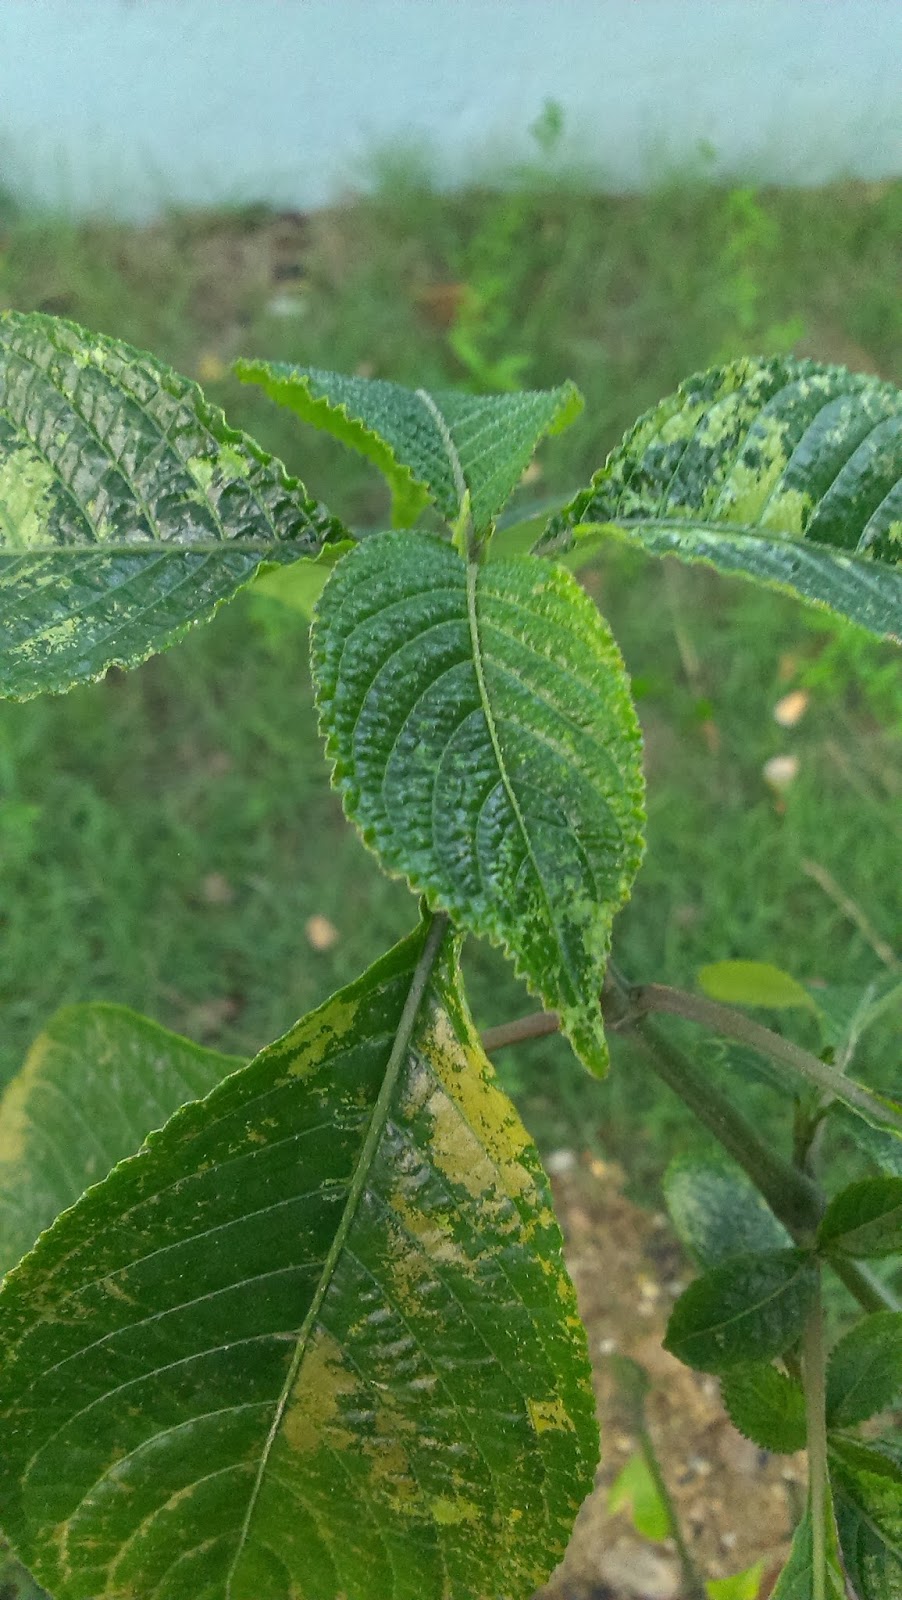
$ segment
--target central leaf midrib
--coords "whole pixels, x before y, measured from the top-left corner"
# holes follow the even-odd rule
[[[226,1600],[231,1600],[233,1581],[245,1549],[268,1463],[312,1333],[355,1219],[390,1111],[394,1092],[407,1052],[429,981],[448,928],[448,917],[438,913],[430,923],[421,954],[415,966],[369,1126],[355,1165],[344,1208],[309,1308],[299,1331],[296,1348],[276,1404],[273,1420],[265,1442],[240,1533],[235,1555],[226,1578],[225,1590]]]

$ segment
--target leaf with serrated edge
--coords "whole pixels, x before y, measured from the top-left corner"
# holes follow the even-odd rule
[[[792,1239],[745,1173],[724,1155],[712,1154],[675,1157],[664,1176],[664,1196],[669,1213],[680,1238],[701,1267],[710,1268],[737,1254],[783,1249],[791,1246]]]
[[[658,555],[671,554],[758,581],[835,612],[880,635],[902,641],[902,393],[891,384],[837,367],[789,357],[744,360],[695,376],[639,420],[594,479],[547,528],[539,547],[543,553],[564,550],[604,529]]]
[[[771,1600],[812,1600],[815,1592],[813,1579],[814,1557],[811,1510],[807,1510],[796,1531],[788,1560],[772,1593]],[[825,1555],[826,1579],[825,1600],[848,1600],[840,1559],[835,1521],[828,1493],[825,1506]]]
[[[396,527],[410,526],[431,499],[446,519],[454,523],[462,511],[465,492],[469,492],[471,516],[478,531],[484,529],[512,493],[542,437],[565,429],[581,413],[583,402],[575,386],[569,382],[553,390],[484,395],[455,391],[411,390],[395,383],[279,363],[243,360],[234,367],[241,381],[258,383],[274,401],[295,411],[302,419],[326,431],[373,462],[389,482],[393,498],[393,522]]]
[[[762,1448],[771,1452],[791,1454],[804,1449],[806,1442],[806,1411],[804,1391],[799,1384],[772,1366],[761,1363],[751,1363],[734,1369],[721,1380],[722,1400],[733,1424],[739,1432]]]
[[[0,1276],[14,1266],[44,1230],[90,1186],[104,1178],[119,1161],[136,1152],[153,1129],[161,1127],[183,1103],[207,1094],[222,1078],[243,1065],[243,1060],[203,1048],[122,1007],[106,1004],[69,1006],[56,1014],[32,1046],[22,1068],[0,1098]]]
[[[4,312],[0,322],[0,695],[23,699],[42,691],[59,692],[102,675],[110,665],[134,666],[207,617],[254,575],[261,562],[284,563],[316,554],[325,542],[348,535],[282,466],[208,404],[198,387],[142,351],[51,317]]]
[[[902,1466],[882,1450],[870,1448],[849,1440],[834,1439],[831,1443],[830,1472],[834,1492],[840,1543],[846,1570],[858,1600],[897,1600],[902,1593]]]
[[[902,1312],[885,1311],[875,1313],[861,1320],[839,1340],[830,1355],[827,1371],[827,1419],[829,1427],[846,1428],[866,1420],[895,1404],[902,1396]]]
[[[753,1360],[764,1361],[780,1355],[799,1338],[817,1284],[817,1270],[810,1253],[793,1249],[732,1257],[691,1283],[676,1302],[668,1324],[665,1347],[686,1364],[698,1370],[720,1373]]]
[[[902,1253],[902,1177],[882,1175],[859,1180],[847,1186],[830,1201],[818,1231],[818,1247],[831,1253],[855,1257],[878,1257]]]
[[[598,1440],[587,1352],[547,1186],[535,1148],[497,1084],[461,1001],[455,953],[438,922],[405,942],[200,1102],[193,1102],[54,1225],[0,1291],[0,1521],[23,1560],[58,1600],[186,1600],[429,1600],[491,1592],[523,1600],[544,1581],[565,1545],[579,1503],[592,1486]]]
[[[598,1001],[614,915],[624,902],[641,858],[642,784],[640,736],[619,651],[596,608],[568,573],[530,556],[468,566],[446,542],[424,533],[385,533],[369,537],[337,566],[317,607],[312,636],[312,663],[321,723],[346,811],[386,869],[399,875],[468,930],[504,947],[533,991],[561,1015],[562,1025],[584,1063],[601,1073],[608,1064]]]

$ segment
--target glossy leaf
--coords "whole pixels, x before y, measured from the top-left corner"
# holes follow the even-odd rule
[[[831,1253],[857,1257],[880,1257],[902,1252],[902,1178],[883,1175],[851,1183],[831,1200],[821,1222],[818,1233],[818,1247]]]
[[[392,489],[394,526],[410,527],[431,499],[449,522],[458,520],[467,494],[475,528],[484,530],[515,488],[542,437],[565,429],[581,411],[583,402],[573,383],[551,390],[476,396],[460,391],[411,390],[386,380],[356,377],[288,364],[239,360],[235,370],[243,381],[259,384],[272,399],[365,456],[382,472]]]
[[[384,533],[367,538],[335,569],[318,607],[312,637],[313,670],[323,729],[346,810],[384,866],[452,915],[461,926],[504,947],[534,992],[558,1013],[576,1051],[593,1070],[603,1071],[607,1062],[598,1000],[614,915],[626,898],[641,857],[642,785],[640,737],[619,652],[597,610],[568,573],[529,556],[468,566],[445,541],[419,533]]]
[[[719,1373],[744,1363],[766,1361],[781,1354],[800,1337],[816,1287],[818,1272],[811,1256],[800,1249],[735,1256],[694,1281],[677,1300],[668,1323],[665,1347],[681,1360],[699,1370]]]
[[[883,1311],[867,1316],[844,1335],[831,1352],[827,1372],[827,1419],[830,1427],[846,1428],[866,1420],[895,1404],[902,1396],[902,1312]]]
[[[840,1543],[847,1572],[858,1600],[897,1600],[902,1593],[902,1466],[883,1451],[844,1440],[834,1440],[830,1464]]]
[[[902,391],[873,377],[787,357],[742,360],[691,378],[639,421],[582,494],[550,525],[540,545],[543,553],[565,550],[603,528],[658,555],[671,554],[762,582],[839,613],[877,634],[902,638]]]
[[[794,1536],[789,1558],[772,1593],[771,1600],[813,1600],[817,1592],[814,1579],[814,1547],[811,1512],[807,1509]],[[825,1509],[824,1545],[825,1549],[824,1600],[848,1600],[847,1592],[840,1558],[836,1527],[828,1494]]]
[[[701,1267],[711,1268],[735,1255],[753,1252],[780,1250],[791,1246],[793,1240],[741,1168],[725,1156],[713,1154],[676,1157],[667,1169],[664,1180],[665,1202],[679,1237]]]
[[[705,994],[714,999],[728,1004],[775,1008],[814,1008],[811,996],[797,981],[777,967],[765,962],[737,960],[725,960],[703,966],[698,973],[699,985]]]
[[[97,678],[111,665],[132,666],[171,643],[249,581],[263,560],[278,564],[314,554],[343,530],[282,466],[243,434],[230,428],[193,383],[125,344],[50,317],[4,312],[0,319],[0,695],[22,698]]]
[[[805,1395],[801,1385],[772,1366],[762,1363],[751,1363],[736,1368],[725,1376],[721,1384],[723,1402],[733,1424],[739,1432],[762,1448],[773,1453],[794,1453],[805,1448],[807,1435]]]
[[[119,1161],[136,1152],[153,1129],[161,1127],[182,1104],[206,1094],[216,1083],[243,1064],[241,1059],[209,1051],[120,1006],[98,1004],[67,1007],[58,1013],[34,1043],[19,1074],[11,1081],[0,1101],[0,1275],[9,1270],[62,1211],[73,1205],[87,1188],[105,1177]]]
[[[58,1600],[338,1600],[425,1600],[492,1592],[526,1599],[559,1559],[580,1501],[592,1486],[598,1441],[585,1338],[562,1262],[560,1237],[536,1151],[492,1073],[460,1000],[455,957],[436,923],[404,943],[201,1101],[190,1104],[55,1224],[0,1291],[0,1521],[21,1557]]]

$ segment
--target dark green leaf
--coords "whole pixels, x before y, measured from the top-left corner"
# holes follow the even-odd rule
[[[249,580],[262,562],[283,563],[314,554],[343,530],[285,469],[246,436],[230,428],[194,385],[144,353],[51,317],[4,312],[0,322],[0,695],[23,698],[99,677],[110,665],[132,666],[171,643]]]
[[[624,902],[641,857],[642,785],[640,737],[619,652],[596,608],[569,574],[532,556],[467,565],[448,543],[423,533],[384,533],[367,538],[336,567],[317,609],[312,644],[314,677],[327,747],[346,810],[382,863],[469,930],[505,948],[530,986],[560,1017],[578,1055],[597,1072],[607,1066],[598,996],[615,913]]]
[[[32,1046],[23,1067],[0,1099],[0,1276],[13,1266],[60,1213],[76,1202],[86,1188],[104,1178],[118,1162],[137,1151],[150,1131],[163,1125],[180,1105],[206,1094],[222,1078],[242,1065],[242,1060],[205,1049],[122,1007],[100,1004],[68,1007],[57,1014]]]
[[[745,359],[691,378],[640,420],[591,483],[549,527],[542,542],[542,553],[571,548],[588,531],[609,530],[658,555],[671,554],[763,582],[845,616],[876,633],[902,640],[902,393],[891,384],[836,367],[788,358]]]
[[[485,528],[513,491],[542,437],[565,429],[582,410],[582,399],[571,382],[549,391],[476,396],[462,392],[410,390],[392,382],[367,379],[281,363],[244,360],[235,365],[241,380],[259,384],[274,401],[295,411],[304,420],[328,432],[375,463],[392,489],[394,526],[411,526],[430,499],[451,523],[460,516],[467,492],[476,529]]]
[[[756,961],[725,960],[703,966],[698,973],[698,982],[704,993],[714,999],[728,1004],[775,1008],[803,1007],[812,1010],[814,1006],[811,996],[795,979],[772,964]]]
[[[831,1253],[857,1257],[879,1257],[902,1252],[902,1178],[882,1175],[853,1182],[832,1199],[821,1222],[818,1234],[818,1246]]]
[[[702,1267],[711,1268],[734,1255],[778,1250],[791,1246],[791,1237],[741,1168],[724,1156],[712,1154],[677,1157],[670,1163],[664,1178],[665,1200],[676,1230],[683,1243]]]
[[[835,1440],[832,1447],[830,1465],[840,1543],[847,1572],[859,1600],[897,1600],[902,1593],[902,1467],[881,1450],[869,1448],[847,1440]]]
[[[764,1449],[776,1453],[791,1454],[803,1449],[806,1443],[806,1409],[804,1391],[800,1385],[769,1364],[755,1363],[735,1368],[723,1378],[721,1386],[725,1408],[738,1431]]]
[[[814,1577],[814,1547],[811,1512],[807,1510],[795,1533],[789,1558],[772,1593],[771,1600],[812,1600],[816,1592]],[[824,1546],[825,1550],[825,1600],[847,1600],[847,1592],[840,1559],[835,1522],[828,1493],[825,1508]]]
[[[870,1315],[857,1324],[838,1341],[831,1354],[827,1372],[827,1420],[832,1428],[845,1428],[866,1420],[893,1405],[902,1395],[902,1312],[885,1311]]]
[[[665,1345],[676,1357],[695,1369],[719,1373],[746,1362],[764,1362],[782,1353],[799,1338],[817,1285],[817,1268],[811,1255],[799,1249],[735,1256],[692,1282],[677,1301],[670,1316]]]
[[[411,938],[208,1096],[188,1106],[53,1226],[0,1292],[0,1521],[21,1557],[58,1600],[134,1596],[144,1600],[431,1600],[490,1593],[524,1600],[545,1578],[564,1547],[577,1507],[592,1485],[598,1438],[585,1343],[538,1154],[494,1078],[460,998],[456,962],[437,924]]]

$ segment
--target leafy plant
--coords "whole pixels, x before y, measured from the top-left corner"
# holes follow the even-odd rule
[[[526,1596],[549,1575],[593,1478],[598,1446],[587,1352],[546,1179],[533,1144],[495,1079],[488,1054],[514,1040],[562,1029],[590,1073],[607,1070],[607,1035],[626,1029],[726,1151],[720,1161],[681,1160],[666,1182],[675,1222],[702,1270],[674,1307],[666,1344],[687,1363],[722,1376],[730,1416],[767,1450],[809,1448],[810,1502],[777,1594],[823,1599],[854,1583],[862,1600],[894,1596],[902,1583],[902,1475],[896,1446],[872,1422],[899,1399],[899,1309],[883,1265],[902,1252],[901,1106],[851,1076],[857,1039],[887,998],[868,993],[848,1020],[768,963],[709,963],[698,994],[627,981],[609,960],[613,923],[641,863],[643,803],[640,733],[617,644],[571,571],[610,533],[781,586],[881,634],[902,637],[902,395],[885,384],[790,359],[743,361],[693,380],[638,424],[592,485],[559,513],[504,531],[498,516],[541,437],[576,416],[573,390],[472,398],[254,362],[239,374],[376,462],[393,488],[395,529],[356,536],[185,381],[146,355],[52,318],[6,314],[0,321],[0,688],[12,698],[65,690],[170,645],[254,576],[295,562],[299,613],[317,597],[310,650],[326,749],[346,812],[382,865],[421,897],[412,934],[246,1065],[198,1048],[119,1008],[82,1006],[54,1018],[0,1105],[0,1351],[0,1525],[14,1552],[55,1600],[298,1600]],[[764,1056],[795,1099],[791,1160],[772,1148],[651,1018],[675,1014]],[[467,1009],[458,946],[467,933],[501,946],[546,1010],[477,1035]],[[827,1199],[817,1181],[816,1135],[842,1117],[879,1168]],[[825,1272],[841,1280],[866,1315],[827,1353],[822,1304]],[[647,1441],[626,1492],[658,1529],[673,1517]],[[819,1054],[723,1001],[819,1019],[827,1044]]]

